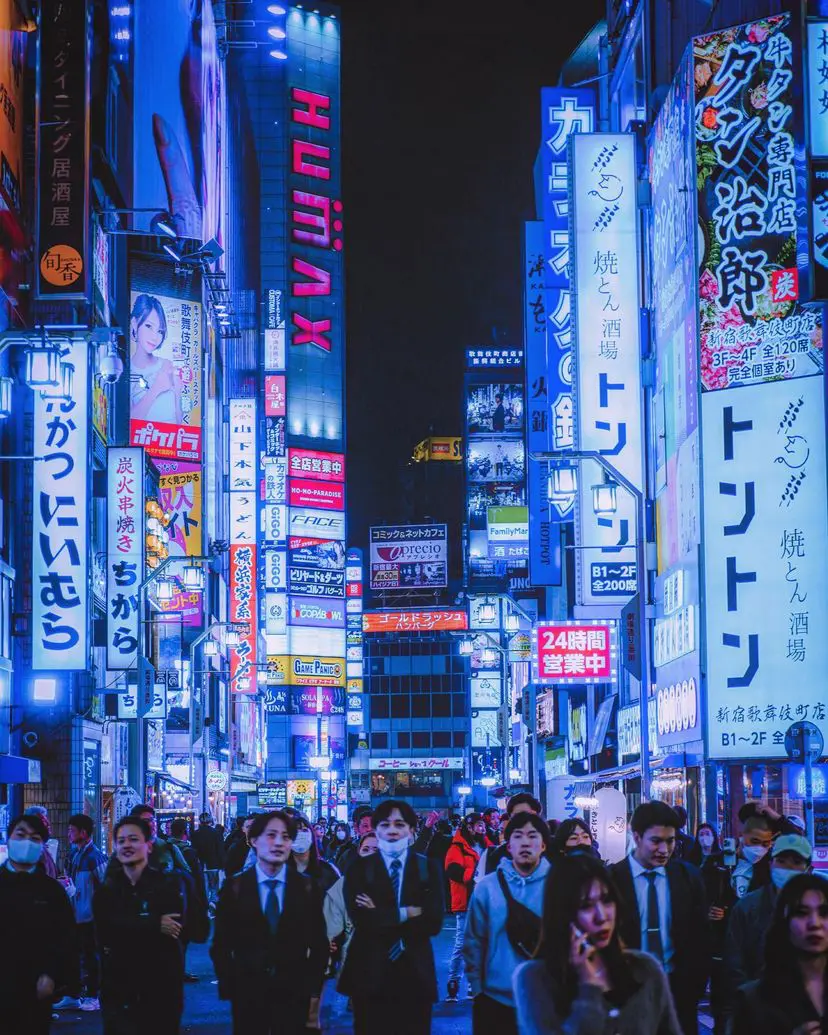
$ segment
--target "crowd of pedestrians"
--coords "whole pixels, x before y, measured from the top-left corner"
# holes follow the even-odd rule
[[[233,1035],[290,1035],[319,1029],[326,977],[349,999],[355,1035],[428,1035],[435,1001],[471,1000],[473,1035],[699,1035],[699,1004],[707,997],[716,1035],[819,1035],[828,1029],[828,882],[812,870],[812,850],[799,821],[752,802],[741,809],[739,840],[723,842],[709,823],[688,834],[686,812],[656,801],[639,804],[630,818],[628,853],[607,866],[587,824],[579,819],[545,821],[539,801],[525,792],[512,796],[503,815],[494,808],[450,820],[433,812],[421,823],[408,803],[393,800],[358,809],[351,824],[315,822],[292,807],[238,819],[227,838],[206,813],[195,830],[180,818],[162,835],[153,807],[141,804],[116,824],[110,859],[95,845],[89,816],[70,816],[66,865],[60,870],[46,810],[35,806],[8,825],[6,862],[0,869],[0,990],[5,993],[2,1030],[10,1035],[45,1035],[62,1010],[99,1012],[104,1035],[179,1035],[183,1010],[187,945],[209,941],[219,997],[231,1003]],[[455,940],[443,994],[431,941],[442,930],[449,912]]]

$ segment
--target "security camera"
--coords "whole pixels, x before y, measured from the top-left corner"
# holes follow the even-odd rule
[[[115,347],[111,346],[105,355],[100,359],[99,368],[100,377],[103,382],[107,384],[115,384],[120,378],[124,370],[124,364]]]
[[[37,733],[33,731],[28,731],[22,736],[23,743],[27,748],[32,749],[36,746],[39,740],[39,737]]]

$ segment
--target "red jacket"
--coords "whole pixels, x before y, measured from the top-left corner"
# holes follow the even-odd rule
[[[445,869],[450,882],[450,912],[455,913],[462,913],[467,911],[475,870],[480,857],[479,851],[469,845],[458,829],[453,838],[445,859]]]

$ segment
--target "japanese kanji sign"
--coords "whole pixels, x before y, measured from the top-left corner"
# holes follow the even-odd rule
[[[240,630],[240,645],[230,649],[231,692],[252,693],[257,692],[256,671],[258,613],[257,608],[256,459],[256,401],[250,398],[231,400],[229,404],[230,433],[229,437],[230,539],[230,622],[248,624],[248,632]]]
[[[822,312],[804,309],[798,303],[809,298],[807,220],[796,215],[806,211],[800,33],[792,14],[784,14],[693,40],[695,100],[696,174],[700,236],[699,299],[702,389],[707,391],[811,374],[822,368]]]
[[[823,376],[814,376],[704,394],[702,401],[704,492],[704,555],[706,576],[707,702],[708,753],[713,758],[784,758],[784,733],[794,720],[813,721],[828,735],[828,696],[824,691],[828,657],[828,587],[821,568],[828,533]]]
[[[599,452],[638,489],[643,485],[640,330],[635,144],[632,134],[576,134],[571,137],[573,285],[575,328],[576,382],[575,431],[579,449]],[[576,528],[576,597],[581,604],[625,602],[631,593],[625,588],[609,593],[596,593],[593,569],[611,562],[634,566],[635,501],[629,493],[618,490],[616,514],[594,515],[590,487],[605,480],[602,469],[592,461],[581,464],[581,484],[588,489],[578,497]]]
[[[374,527],[370,529],[370,577],[372,589],[425,588],[437,588],[447,586],[447,526],[443,524]]]
[[[44,0],[40,6],[38,41],[38,87],[36,129],[37,180],[36,245],[36,293],[39,298],[61,299],[88,299],[90,273],[88,157],[89,147],[89,20],[86,0],[69,3],[58,0]]]
[[[600,623],[572,621],[538,625],[534,629],[533,676],[536,682],[551,684],[568,685],[616,681],[617,672],[617,631],[615,622]]]
[[[144,578],[144,450],[133,447],[109,447],[107,454],[107,669],[113,671],[135,668],[141,630],[141,604],[139,588]]]
[[[83,670],[88,668],[88,602],[89,598],[88,503],[89,496],[88,457],[89,447],[88,344],[81,341],[72,344],[65,359],[75,367],[73,390],[71,400],[43,398],[40,392],[34,392],[33,453],[45,459],[33,465],[32,594],[32,669],[37,670]]]

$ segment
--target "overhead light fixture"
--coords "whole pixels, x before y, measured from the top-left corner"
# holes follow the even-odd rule
[[[60,350],[54,345],[41,346],[37,345],[26,349],[25,354],[24,380],[31,389],[57,387],[61,384],[60,367]]]
[[[577,466],[569,464],[563,464],[553,468],[549,482],[549,496],[552,501],[566,500],[577,494],[578,484]]]
[[[610,517],[616,514],[617,510],[617,484],[611,480],[606,480],[599,484],[592,486],[592,492],[593,510],[596,517]]]
[[[458,785],[456,789],[458,796],[466,798],[472,794],[472,788],[467,785]]]
[[[9,377],[0,377],[0,419],[8,418],[11,414],[12,402],[13,378]]]
[[[237,629],[229,628],[225,634],[225,642],[228,647],[237,647],[240,642],[240,635]]]
[[[490,776],[483,776],[480,781],[481,786],[486,787],[492,787],[496,785],[497,781],[494,777]]]
[[[221,302],[216,302],[213,306],[216,312],[220,313],[224,313],[228,308],[227,303]]]
[[[520,622],[519,617],[515,614],[508,614],[504,620],[504,627],[507,632],[517,632],[520,627]]]
[[[35,703],[42,704],[55,704],[57,699],[58,683],[56,677],[35,677],[32,682],[32,699]]]
[[[173,599],[174,589],[174,585],[172,581],[165,579],[160,579],[157,584],[156,592],[156,596],[159,601],[168,602]]]
[[[204,586],[204,571],[200,564],[187,564],[183,570],[183,583],[186,588],[191,590],[198,591],[202,590]]]
[[[166,241],[162,243],[162,248],[176,263],[180,263],[182,260],[182,255],[173,245]]]
[[[495,621],[496,617],[496,605],[490,602],[486,602],[480,605],[478,613],[480,622],[490,623]]]
[[[511,768],[509,771],[509,777],[512,782],[516,782],[520,781],[522,775],[520,770],[516,768]]]
[[[284,40],[286,37],[286,31],[279,27],[273,26],[267,29],[269,37],[275,40]]]
[[[278,49],[270,50],[270,56],[278,60],[287,60],[287,53],[283,51]]]
[[[472,640],[463,639],[459,643],[458,651],[461,656],[468,657],[472,655],[474,650],[474,644]]]
[[[167,212],[160,212],[152,218],[150,225],[150,232],[154,234],[167,237],[173,240],[178,239],[178,234],[175,228],[173,217]]]
[[[272,15],[277,17],[286,14],[286,8],[281,5],[277,4],[272,4],[268,6],[267,11]]]
[[[213,638],[209,638],[204,642],[203,649],[204,656],[213,657],[219,655],[219,645]]]
[[[498,656],[497,652],[491,648],[484,648],[481,652],[481,662],[484,664],[492,664],[496,663]]]

